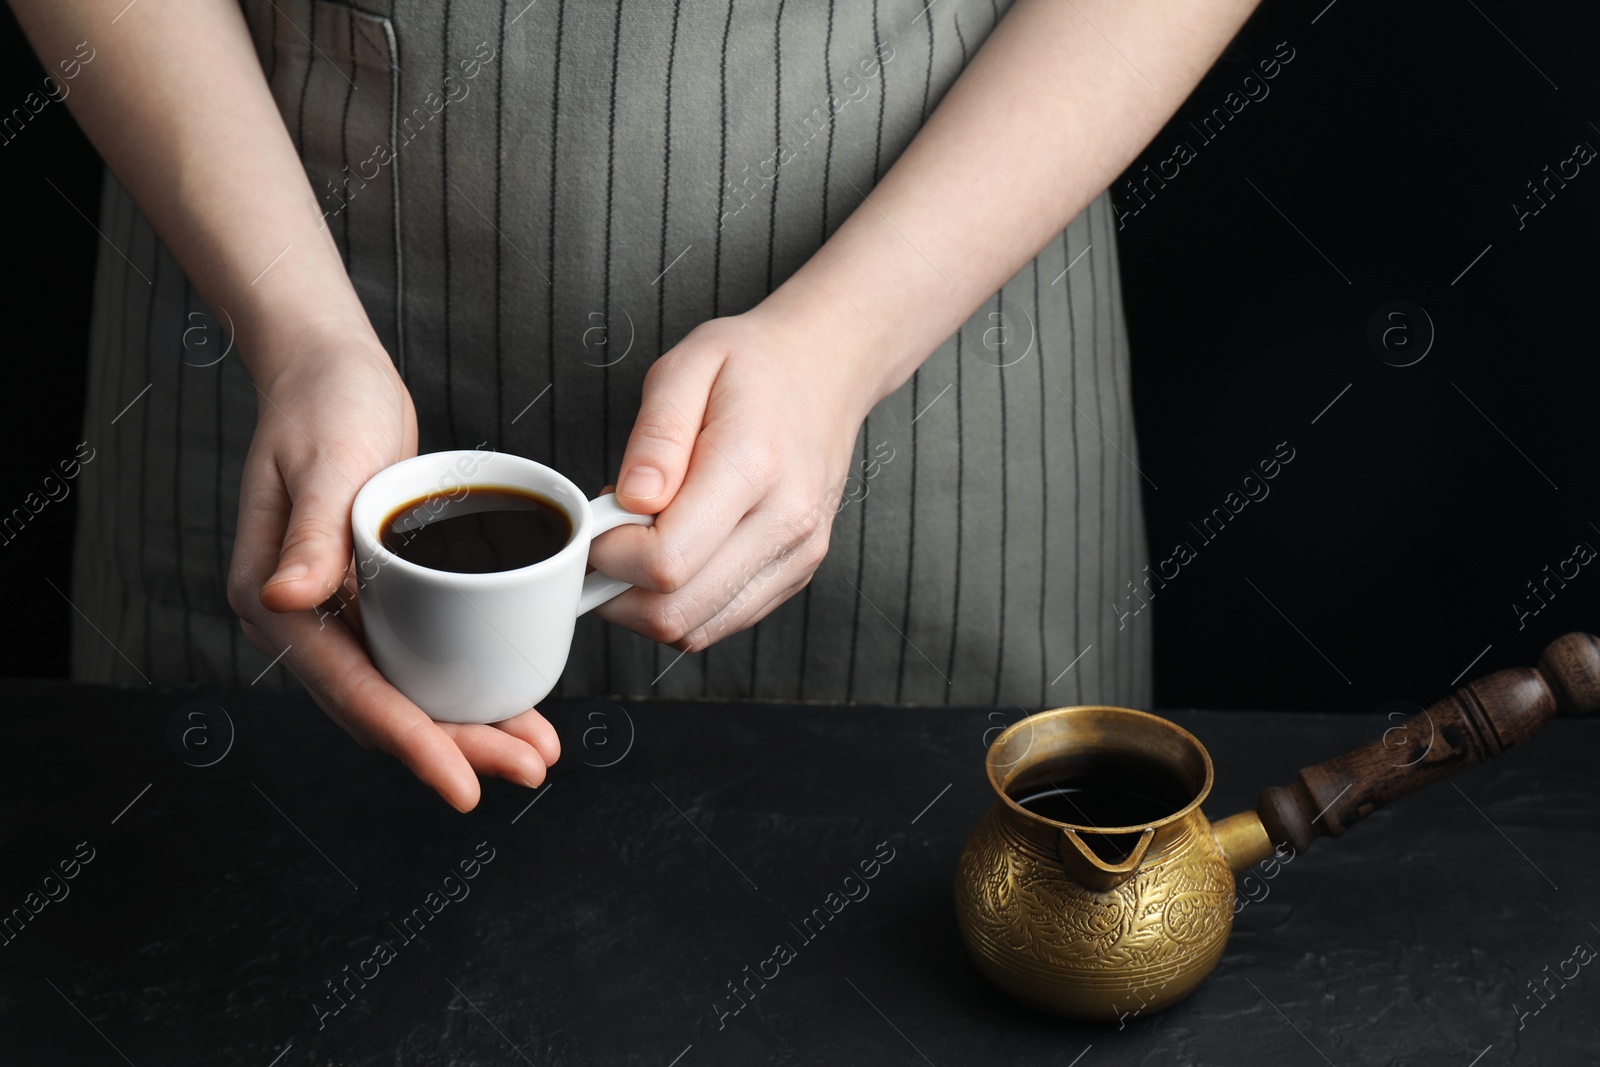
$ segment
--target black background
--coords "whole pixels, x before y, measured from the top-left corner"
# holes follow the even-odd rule
[[[1511,202],[1582,140],[1600,148],[1594,10],[1571,2],[1518,8],[1502,0],[1383,5],[1355,0],[1265,5],[1128,175],[1140,175],[1185,139],[1197,153],[1119,232],[1152,562],[1187,540],[1198,553],[1131,624],[1156,626],[1157,705],[1370,711],[1391,698],[1434,699],[1479,656],[1472,673],[1534,661],[1545,642],[1570,629],[1599,630],[1600,568],[1586,567],[1520,630],[1513,602],[1584,540],[1600,548],[1592,443],[1596,347],[1587,313],[1596,296],[1593,238],[1600,215],[1600,167],[1590,164],[1520,229]],[[92,266],[101,242],[93,226],[100,166],[63,105],[52,103],[1,150],[7,218],[8,376],[0,507],[20,502],[79,441]],[[64,676],[70,606],[41,580],[68,589],[74,499],[47,507],[12,544],[3,545],[17,622],[0,648],[0,675]],[[1367,343],[1368,320],[1380,305],[1401,298],[1423,307],[1437,335],[1425,359],[1406,368],[1387,365]],[[1209,544],[1190,530],[1285,440],[1296,459]],[[1207,144],[1191,129],[1282,43],[1294,59]],[[7,10],[0,33],[0,101],[20,101],[44,76]],[[1139,205],[1118,181],[1112,191],[1131,210]]]

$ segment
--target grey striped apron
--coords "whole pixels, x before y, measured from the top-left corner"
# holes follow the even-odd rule
[[[804,262],[849,214],[906,145],[1003,12],[992,0],[707,0],[515,0],[497,5],[436,0],[372,0],[370,9],[327,0],[244,0],[261,61],[360,296],[414,396],[423,451],[487,444],[551,464],[593,492],[615,479],[649,362],[705,319],[747,310]],[[859,462],[833,523],[829,554],[809,586],[755,627],[690,656],[590,617],[582,620],[558,694],[1032,706],[1088,702],[1149,705],[1150,618],[1124,619],[1118,610],[1146,563],[1113,215],[1103,193],[870,415],[859,436]],[[85,434],[99,456],[83,469],[75,556],[73,676],[83,681],[292,685],[291,675],[245,641],[224,600],[242,464],[254,422],[254,390],[205,308],[121,186],[108,177],[100,207],[106,247],[97,268]],[[1003,170],[1027,146],[994,144],[993,167]]]

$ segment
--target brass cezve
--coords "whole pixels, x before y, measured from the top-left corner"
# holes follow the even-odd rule
[[[1262,861],[1285,841],[1302,853],[1316,836],[1338,836],[1373,809],[1434,780],[1494,757],[1527,740],[1557,713],[1588,714],[1600,708],[1600,639],[1574,632],[1548,645],[1537,668],[1510,668],[1462,686],[1407,723],[1400,744],[1386,736],[1343,756],[1301,771],[1293,785],[1263,790],[1256,807],[1213,823],[1200,810],[1213,785],[1213,766],[1206,750],[1190,732],[1154,714],[1117,707],[1085,706],[1050,709],[1017,722],[995,739],[986,756],[987,776],[998,800],[971,833],[958,865],[955,883],[957,920],[973,960],[985,975],[1014,997],[1044,1011],[1095,1021],[1160,1010],[1190,994],[1216,965],[1225,948],[1233,920],[1234,874]],[[1009,790],[1054,768],[1131,760],[1156,763],[1182,782],[1191,800],[1172,814],[1145,824],[1112,827],[1069,824],[1044,818],[1015,802]],[[1120,839],[1126,859],[1111,863],[1092,846]]]

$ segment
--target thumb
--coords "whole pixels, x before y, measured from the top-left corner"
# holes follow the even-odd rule
[[[619,471],[617,501],[625,508],[636,513],[657,513],[665,508],[682,485],[707,408],[709,395],[720,366],[720,360],[673,352],[659,359],[645,376],[639,413],[629,439]]]
[[[262,604],[276,612],[302,611],[314,608],[331,596],[347,574],[352,554],[350,515],[355,490],[342,474],[326,459],[318,455],[303,469],[282,472],[292,507],[276,570],[263,585],[260,596]]]

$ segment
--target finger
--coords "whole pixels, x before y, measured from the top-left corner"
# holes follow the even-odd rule
[[[814,576],[814,571],[790,576],[757,588],[753,583],[742,596],[731,602],[705,624],[675,641],[663,642],[670,647],[688,652],[701,651],[732,635],[755,625],[808,585]]]
[[[467,761],[480,773],[492,775],[535,789],[544,782],[547,771],[546,761],[532,745],[508,732],[487,724],[440,724],[443,731],[451,738]]]
[[[673,499],[688,472],[697,437],[701,430],[711,389],[723,361],[682,345],[658,359],[644,377],[640,409],[624,453],[617,485],[617,500],[624,508],[637,513],[658,513]]]
[[[560,742],[555,728],[537,710],[530,710],[512,718],[493,724],[497,728],[530,745],[538,752],[547,767],[555,764],[560,758]]]
[[[675,645],[688,639],[689,647],[704,647],[737,627],[711,635],[702,631],[709,622],[732,609],[723,622],[725,626],[763,606],[779,592],[813,571],[826,549],[826,532],[791,521],[775,522],[770,509],[754,511],[741,522],[711,558],[681,589],[663,595],[642,587],[629,590],[594,610],[602,618],[640,633],[658,642]]]
[[[671,634],[664,634],[660,641],[670,647],[688,652],[701,651],[732,635],[754,626],[808,585],[816,572],[806,565],[786,568],[786,572],[765,583],[753,582],[705,623],[674,640],[666,640]]]
[[[805,546],[797,546],[788,559],[779,561],[777,570],[769,572],[750,582],[737,600],[725,607],[702,628],[702,633],[688,636],[704,643],[699,647],[705,647],[742,630],[754,626],[808,585],[814,577],[821,560],[820,551],[814,563],[803,556]]]
[[[655,593],[672,593],[686,587],[705,567],[766,493],[758,465],[749,461],[747,445],[742,447],[728,438],[733,435],[713,425],[700,434],[687,475],[671,502],[657,515],[653,526],[622,525],[602,535],[591,544],[590,560],[601,572]]]
[[[292,504],[275,571],[262,586],[261,602],[270,609],[282,612],[307,610],[322,602],[345,576],[353,554],[349,514],[358,486],[319,450],[307,462],[283,468],[283,482]]]
[[[276,567],[291,508],[291,502],[276,464],[267,451],[253,443],[248,453],[242,474],[235,540],[229,568],[227,592],[230,606],[242,620],[255,618],[264,612],[260,591],[266,580]]]
[[[758,597],[740,603],[711,620],[701,631],[691,635],[673,647],[682,647],[686,644],[702,649],[743,630],[753,627],[807,586],[814,576],[815,571],[808,571],[779,588],[773,588],[780,584],[776,582],[762,590],[763,594],[771,592],[770,597],[753,610],[749,605],[759,602]]]
[[[326,624],[327,620],[335,618],[342,623],[361,641],[364,635],[358,591],[362,584],[353,558],[341,584],[324,602],[313,609],[320,623]]]
[[[315,701],[343,728],[366,739],[373,746],[399,759],[415,776],[461,812],[473,809],[480,799],[480,787],[472,766],[452,739],[437,724],[382,677],[353,633],[335,620],[319,619],[311,612],[288,614],[259,614],[251,623],[269,641],[273,655],[282,652],[282,662],[300,678]]]

